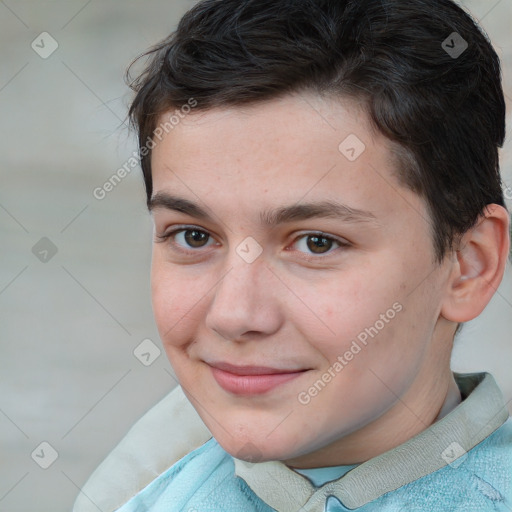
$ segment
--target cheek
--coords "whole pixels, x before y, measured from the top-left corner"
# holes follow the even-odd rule
[[[341,358],[341,366],[344,376],[351,381],[363,379],[376,380],[368,371],[368,367],[374,368],[376,373],[392,383],[398,377],[397,364],[404,365],[414,370],[422,360],[425,340],[429,333],[428,325],[432,323],[432,312],[420,288],[411,294],[411,285],[403,286],[405,275],[389,265],[386,272],[379,272],[375,269],[368,268],[363,272],[347,273],[328,280],[316,287],[313,293],[304,286],[303,290],[296,289],[298,295],[302,292],[305,304],[310,304],[319,319],[308,313],[308,317],[313,320],[306,324],[304,314],[296,316],[297,325],[302,325],[304,329],[303,335],[323,357],[327,369]],[[344,378],[336,378],[337,382],[343,383]]]
[[[311,285],[295,288],[296,295],[310,308],[297,307],[297,319],[299,323],[305,325],[305,318],[310,318],[308,338],[314,340],[321,335],[326,348],[338,352],[344,348],[340,344],[340,340],[346,341],[360,338],[364,341],[366,330],[373,327],[377,323],[378,330],[382,331],[390,325],[398,314],[396,310],[399,306],[392,307],[400,299],[399,286],[396,282],[391,282],[382,275],[376,276],[369,272],[346,273],[325,279],[312,289]]]
[[[198,287],[198,282],[184,276],[178,271],[173,271],[171,267],[154,260],[151,272],[151,290],[153,313],[160,336],[164,346],[182,346],[193,334],[192,327],[198,325],[198,317],[201,313],[201,299],[206,292]]]

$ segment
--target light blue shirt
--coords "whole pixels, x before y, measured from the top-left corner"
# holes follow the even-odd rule
[[[326,483],[340,478],[357,465],[346,465],[341,466],[307,469],[294,469],[294,471],[307,477],[316,488],[320,487]],[[325,512],[344,512],[351,509],[345,508],[337,498],[331,495],[326,501]]]

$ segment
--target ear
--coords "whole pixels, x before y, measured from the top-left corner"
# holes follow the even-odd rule
[[[441,311],[441,316],[451,321],[461,323],[474,319],[484,310],[499,286],[503,277],[510,249],[510,239],[509,232],[510,218],[506,209],[496,204],[492,204],[487,206],[475,226],[465,233],[462,237],[451,264],[451,271],[446,292]]]

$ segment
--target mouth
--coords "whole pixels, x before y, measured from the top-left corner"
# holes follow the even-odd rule
[[[214,378],[221,388],[230,393],[237,395],[257,395],[267,393],[279,386],[299,377],[309,369],[296,369],[275,368],[263,366],[239,366],[221,362],[217,363],[207,363],[210,368]]]

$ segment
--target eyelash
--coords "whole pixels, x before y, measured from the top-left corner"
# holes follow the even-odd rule
[[[207,235],[211,238],[214,238],[206,231],[194,226],[181,226],[167,233],[160,235],[156,233],[157,243],[164,243],[179,233],[189,231],[197,231]],[[292,245],[298,241],[309,236],[317,236],[329,241],[334,242],[340,246],[338,248],[345,248],[351,245],[347,242],[334,237],[325,235],[323,232],[308,232],[300,235],[294,239]],[[302,251],[297,251],[302,254],[304,259],[308,260],[316,260],[329,257],[335,250],[335,248],[324,255],[322,254],[315,254],[311,253],[308,255]],[[185,254],[192,255],[196,255],[201,248],[196,250],[192,249],[186,249],[172,241],[170,244],[174,249]]]

